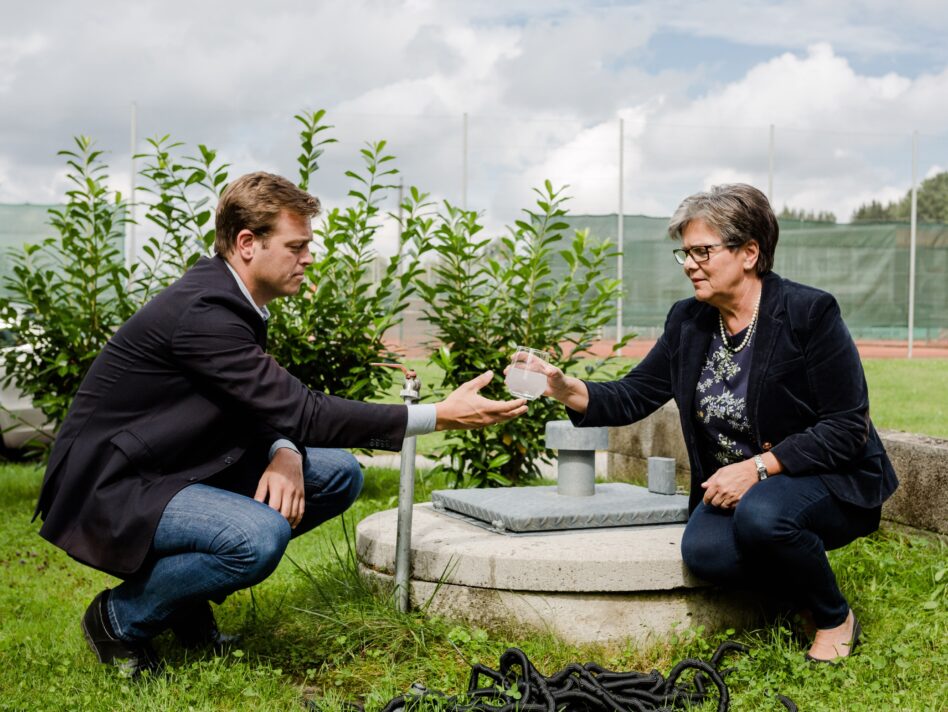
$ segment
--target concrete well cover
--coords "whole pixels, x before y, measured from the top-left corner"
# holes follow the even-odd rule
[[[450,513],[456,513],[495,531],[515,533],[676,523],[687,521],[688,498],[683,495],[670,495],[651,493],[646,488],[622,483],[596,484],[596,495],[584,497],[559,496],[556,486],[455,490],[440,490],[432,492],[432,503],[435,508]]]

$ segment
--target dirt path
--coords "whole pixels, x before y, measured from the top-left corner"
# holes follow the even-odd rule
[[[857,347],[862,358],[907,358],[908,347],[906,341],[857,341]],[[916,342],[913,345],[913,358],[948,358],[948,341]],[[631,358],[641,358],[654,346],[655,340],[633,339],[623,350],[622,355]],[[415,346],[402,349],[396,344],[392,343],[389,347],[409,358],[424,358],[430,353],[429,349]],[[602,340],[593,346],[592,352],[597,355],[606,355],[613,346],[614,341]]]
[[[906,341],[866,341],[856,340],[857,348],[862,358],[906,358],[908,354],[908,346]],[[912,358],[948,358],[948,342],[914,342]],[[633,339],[623,350],[624,357],[641,358],[654,346],[655,340],[645,340]],[[615,342],[603,340],[593,347],[593,352],[599,355],[605,355]]]

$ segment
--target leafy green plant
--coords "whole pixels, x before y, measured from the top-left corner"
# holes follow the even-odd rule
[[[386,331],[397,325],[415,289],[420,270],[419,257],[426,249],[424,238],[426,224],[424,196],[413,189],[398,241],[398,251],[377,269],[380,259],[375,249],[376,239],[384,225],[381,205],[395,187],[392,182],[397,173],[383,140],[360,149],[363,170],[345,172],[354,183],[348,194],[355,202],[346,208],[332,207],[314,229],[317,246],[315,260],[308,269],[300,295],[271,304],[272,322],[269,331],[269,351],[307,386],[331,394],[362,400],[374,397],[390,385],[390,370],[370,367],[370,363],[395,358],[382,339]],[[318,140],[327,127],[321,123],[323,111],[295,117],[301,122],[300,186],[306,186],[329,137]]]
[[[50,224],[58,235],[7,254],[14,268],[3,284],[7,293],[0,298],[0,315],[11,327],[25,348],[4,350],[5,383],[15,383],[55,425],[63,421],[77,387],[107,338],[139,307],[134,292],[130,291],[123,246],[128,207],[120,194],[108,190],[108,172],[101,153],[87,137],[76,137],[74,150],[61,150],[69,168],[67,177],[71,185],[64,207],[49,210]]]
[[[487,370],[501,374],[517,344],[551,351],[553,363],[566,370],[573,369],[587,352],[599,330],[614,318],[621,284],[605,275],[606,260],[613,254],[610,243],[592,241],[587,231],[576,231],[570,240],[564,236],[567,196],[548,182],[537,193],[536,209],[527,211],[506,236],[494,240],[482,237],[478,214],[445,204],[431,231],[430,242],[439,256],[432,282],[419,287],[426,302],[425,318],[434,325],[442,346],[431,359],[444,371],[444,387],[453,388]],[[566,417],[558,402],[542,398],[532,402],[528,414],[502,425],[481,430],[453,433],[445,439],[441,455],[449,458],[455,486],[488,486],[517,484],[539,475],[538,463],[551,457],[543,444],[545,422]],[[482,391],[488,398],[509,399],[501,377],[497,378]],[[593,375],[607,360],[587,360],[586,375]],[[557,256],[565,267],[556,272]]]
[[[228,165],[218,162],[216,151],[199,143],[199,157],[177,156],[177,152],[184,144],[172,140],[167,136],[147,140],[149,151],[136,156],[146,161],[140,174],[145,180],[142,191],[151,198],[145,213],[145,223],[159,230],[143,243],[135,286],[138,302],[143,304],[182,274],[203,255],[210,255],[215,236],[213,217],[217,199],[226,186]]]
[[[216,151],[200,143],[190,157],[185,146],[167,136],[149,139],[140,176],[145,226],[151,229],[142,246],[140,258],[127,266],[123,248],[126,223],[132,220],[127,200],[108,189],[108,168],[89,138],[78,137],[74,151],[65,151],[71,185],[65,207],[50,211],[50,223],[56,234],[39,244],[11,251],[12,275],[5,280],[6,295],[0,299],[0,314],[26,348],[3,351],[6,380],[30,396],[56,426],[61,423],[87,369],[114,331],[149,299],[180,276],[202,256],[210,255],[215,237],[213,215],[228,178],[228,164],[221,162]],[[392,357],[383,340],[384,332],[397,324],[416,286],[420,255],[425,249],[425,232],[430,226],[424,195],[412,189],[401,225],[397,254],[378,270],[374,241],[384,223],[381,205],[392,189],[393,157],[382,140],[361,150],[363,170],[346,172],[353,182],[351,207],[331,209],[314,231],[319,250],[300,297],[272,304],[271,353],[310,387],[357,399],[373,398],[391,382],[388,370],[370,368],[369,363]],[[305,190],[327,144],[335,141],[325,136],[324,111],[300,114],[300,184]]]

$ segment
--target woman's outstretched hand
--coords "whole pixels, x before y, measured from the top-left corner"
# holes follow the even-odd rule
[[[547,384],[542,395],[556,399],[571,409],[580,413],[584,413],[588,406],[589,399],[588,390],[585,383],[579,379],[567,376],[561,369],[552,364],[544,362],[533,362],[532,367],[534,371],[541,372],[546,376]],[[508,365],[504,370],[505,377],[512,366]]]

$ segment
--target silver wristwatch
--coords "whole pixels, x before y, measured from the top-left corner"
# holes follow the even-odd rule
[[[753,460],[757,469],[758,477],[760,481],[764,480],[768,478],[768,472],[766,467],[760,455],[754,455]]]

